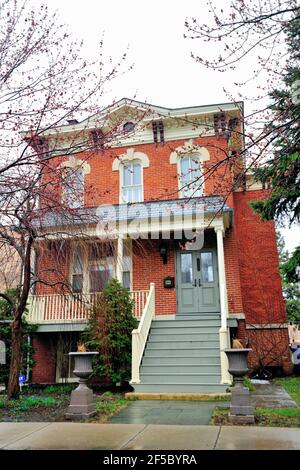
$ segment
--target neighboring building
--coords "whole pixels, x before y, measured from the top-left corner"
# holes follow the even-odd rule
[[[134,334],[132,384],[137,391],[187,392],[200,391],[225,391],[230,380],[224,351],[233,336],[253,348],[249,361],[252,368],[263,365],[290,367],[285,306],[282,293],[274,226],[273,222],[261,222],[248,203],[265,197],[268,192],[248,176],[241,178],[245,163],[236,157],[243,147],[243,103],[231,103],[176,109],[169,109],[123,99],[103,113],[80,123],[72,123],[44,134],[50,149],[54,147],[53,164],[70,170],[70,185],[57,192],[76,215],[71,224],[66,214],[44,216],[40,226],[53,234],[37,255],[38,274],[46,272],[51,285],[39,284],[30,300],[29,320],[40,323],[34,342],[37,363],[32,375],[32,382],[49,382],[72,380],[71,367],[64,353],[75,349],[79,333],[85,328],[88,311],[96,293],[101,291],[108,278],[115,276],[133,292],[136,316],[144,316],[141,335]],[[92,145],[71,156],[64,156],[57,142],[74,142],[81,132]],[[74,296],[63,294],[58,287],[61,279],[66,279],[72,287]],[[107,145],[105,138],[115,123],[121,132]],[[65,235],[59,238],[55,235],[58,226]],[[77,187],[77,197],[71,194],[70,187]],[[151,328],[148,337],[147,320]]]

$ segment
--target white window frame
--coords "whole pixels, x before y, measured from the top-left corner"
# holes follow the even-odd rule
[[[84,207],[85,197],[85,176],[90,173],[91,169],[90,170],[90,166],[86,161],[78,159],[73,156],[72,155],[69,159],[65,160],[60,164],[59,169],[64,169],[62,168],[76,172],[79,168],[82,172],[83,183],[82,186],[82,203],[79,205],[74,206],[70,206],[70,208],[75,208]],[[61,201],[66,204],[66,199],[65,201],[66,195],[65,190],[63,184],[61,196]]]
[[[74,177],[74,182],[76,177],[77,178],[76,174],[79,170],[81,174],[80,179],[82,179],[80,188],[75,188],[72,195],[72,190],[71,186],[72,182],[68,182],[69,177],[68,173],[64,175],[64,181],[69,184],[63,184],[62,193],[62,203],[71,209],[81,208],[84,207],[84,190],[85,186],[84,177],[84,171],[82,167],[73,168],[69,167],[65,167],[65,171],[69,173]],[[73,195],[73,200],[71,199]]]
[[[192,139],[187,140],[189,141],[185,141],[183,145],[178,147],[173,151],[171,152],[169,162],[170,160],[170,164],[177,164],[178,188],[179,198],[186,197],[202,197],[200,196],[190,196],[182,195],[181,186],[181,159],[187,156],[191,156],[192,158],[197,159],[198,157],[202,170],[202,178],[203,176],[203,169],[204,167],[203,162],[210,160],[210,156],[209,152],[206,147],[202,147],[196,142]],[[205,194],[205,181],[203,180],[201,185],[202,189],[202,196],[206,195]]]
[[[144,200],[144,184],[143,177],[144,179],[143,170],[143,166],[141,161],[137,160],[132,160],[134,161],[124,161],[121,166],[120,169],[120,194],[121,202],[123,203],[136,203],[143,202]],[[127,166],[134,165],[136,164],[140,165],[140,167],[141,183],[138,185],[134,185],[126,186],[126,188],[132,189],[136,187],[140,187],[141,189],[141,196],[140,200],[134,201],[130,201],[128,202],[124,197],[124,167]]]
[[[178,160],[177,166],[178,178],[178,188],[180,197],[183,198],[200,197],[204,195],[203,167],[203,165],[198,155],[194,154],[187,154],[182,156]],[[191,160],[198,161],[200,173],[201,173],[200,177],[199,177],[195,178],[194,183],[191,177],[188,182],[182,182],[182,178],[186,178],[187,174],[182,177],[182,161],[188,158],[190,162]],[[196,189],[192,188],[193,184],[197,184],[196,182],[197,178],[200,186]],[[189,193],[185,195],[185,191]],[[190,174],[192,177],[192,170]]]
[[[136,152],[134,148],[128,148],[125,154],[120,155],[113,160],[112,169],[114,171],[119,171],[119,203],[121,204],[125,203],[123,196],[123,180],[124,164],[137,163],[141,163],[141,176],[142,196],[142,200],[138,202],[144,202],[144,168],[149,168],[149,160],[148,156],[144,153],[140,152]]]
[[[86,247],[82,247],[82,262],[83,282],[82,295],[90,294],[90,266],[94,265],[98,265],[100,261],[95,259],[96,260],[89,260],[89,243],[87,243]],[[69,283],[71,287],[73,285],[74,263],[75,253],[77,248],[75,242],[71,248],[71,254],[70,258],[71,262],[69,268]],[[112,277],[116,277],[116,262],[114,256],[109,256],[106,258],[109,261],[111,258],[113,268]]]

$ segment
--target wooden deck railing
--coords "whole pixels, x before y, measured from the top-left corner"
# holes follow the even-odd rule
[[[30,295],[28,299],[27,310],[28,308],[27,321],[30,323],[42,324],[49,323],[60,323],[85,322],[88,320],[92,307],[100,293],[93,293],[85,294],[78,293],[74,294],[58,294],[36,295]],[[146,303],[149,290],[130,291],[134,302],[134,316],[139,319],[142,316],[143,310]]]

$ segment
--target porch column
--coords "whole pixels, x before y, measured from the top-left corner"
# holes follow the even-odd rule
[[[117,240],[117,251],[116,270],[116,276],[118,280],[122,285],[123,281],[123,237],[121,236],[119,236]]]
[[[220,299],[221,321],[221,327],[219,331],[220,348],[221,368],[221,383],[228,384],[232,383],[231,376],[228,371],[228,360],[226,355],[223,349],[229,348],[229,332],[227,328],[228,305],[227,302],[226,276],[225,271],[224,246],[223,243],[224,229],[222,226],[216,226],[215,230],[217,238],[217,247],[218,269],[219,283]]]

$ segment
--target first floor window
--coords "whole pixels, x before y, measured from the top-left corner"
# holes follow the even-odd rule
[[[89,290],[91,293],[103,291],[107,283],[114,275],[114,251],[112,246],[108,244],[102,243],[104,244],[98,243],[100,244],[91,244],[89,248],[88,263]]]
[[[124,164],[123,169],[122,194],[123,201],[127,203],[135,202],[139,202],[143,201],[142,171],[141,163],[135,162],[137,163],[128,163]]]
[[[109,280],[113,277],[113,273],[114,271],[112,262],[110,262],[107,259],[104,263],[98,262],[94,263],[89,266],[89,289],[91,293],[100,292],[104,289]]]
[[[128,289],[132,288],[131,287],[131,270],[132,262],[131,251],[132,249],[131,244],[131,240],[125,240],[123,246],[123,257],[122,276],[123,286]]]
[[[71,281],[72,285],[72,289],[74,293],[81,293],[83,289],[83,256],[82,249],[78,248],[74,251],[73,259],[72,272],[72,279]]]
[[[191,155],[183,157],[180,161],[180,191],[181,197],[195,197],[203,195],[203,180],[201,168],[201,164],[198,157]]]

